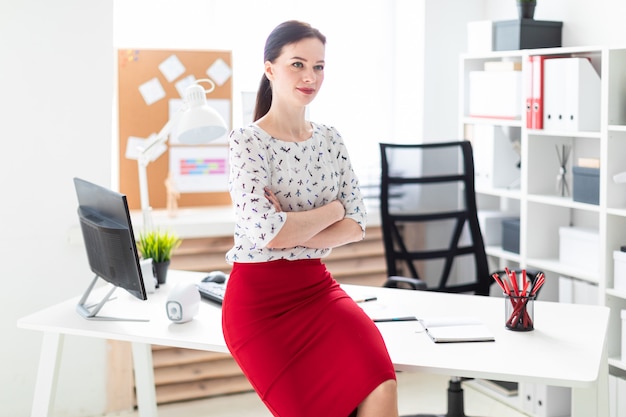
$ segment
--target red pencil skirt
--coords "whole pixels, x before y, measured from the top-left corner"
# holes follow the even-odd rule
[[[339,286],[319,259],[291,261],[281,260],[262,263],[235,263],[230,275],[222,309],[224,337],[232,355],[264,403],[276,417],[347,417],[372,390],[385,381],[397,378],[383,340],[375,324]]]

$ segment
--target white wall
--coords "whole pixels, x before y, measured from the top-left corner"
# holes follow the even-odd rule
[[[76,222],[76,201],[72,180],[73,176],[80,176],[105,185],[109,184],[111,174],[112,96],[113,89],[112,6],[110,2],[86,2],[79,0],[22,0],[0,2],[0,112],[2,123],[2,150],[0,154],[0,175],[2,186],[0,254],[3,261],[0,297],[2,342],[0,346],[0,416],[29,416],[42,337],[40,333],[16,328],[17,318],[82,292],[91,278],[82,248],[68,245],[68,231]],[[92,415],[103,410],[104,399],[100,396],[93,398],[92,391],[103,392],[104,344],[81,338],[67,338],[66,364],[61,371],[58,407],[61,415]],[[89,354],[94,354],[96,359],[93,365]]]
[[[358,0],[305,2],[301,0],[149,0],[125,0],[90,2],[78,0],[0,0],[0,51],[3,65],[0,71],[0,112],[4,126],[0,167],[3,189],[1,216],[3,274],[0,359],[0,416],[22,417],[29,416],[41,340],[39,333],[15,328],[17,318],[82,292],[91,278],[82,247],[68,245],[68,230],[77,224],[72,177],[79,176],[106,185],[111,183],[115,47],[233,49],[235,100],[241,90],[255,90],[262,71],[262,47],[267,33],[283,19],[296,18],[312,22],[328,36],[326,85],[310,112],[313,119],[336,125],[348,140],[356,163],[376,168],[378,140],[411,141],[423,137],[434,139],[457,135],[457,54],[465,50],[465,20],[502,20],[516,18],[515,0]],[[105,373],[105,345],[99,341],[69,337],[61,373],[55,416],[97,416],[104,411]],[[563,44],[567,46],[578,45],[621,44],[625,38],[622,19],[626,5],[619,0],[539,0],[536,19],[565,21]]]

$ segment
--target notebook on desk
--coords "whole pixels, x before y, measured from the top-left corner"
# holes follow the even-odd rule
[[[428,318],[419,320],[428,336],[436,343],[474,342],[482,342],[495,341],[495,337],[486,325],[476,318],[468,317],[459,318],[453,317],[451,318]]]
[[[436,343],[469,342],[477,342],[494,341],[495,337],[486,325],[478,319],[474,317],[442,317],[420,318],[416,317],[409,310],[397,305],[390,305],[378,302],[366,302],[359,305],[372,320],[377,323],[386,322],[418,321],[432,340]]]

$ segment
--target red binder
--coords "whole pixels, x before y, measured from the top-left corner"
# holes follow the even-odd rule
[[[543,129],[543,115],[544,111],[543,102],[543,92],[544,88],[543,81],[543,71],[545,56],[530,56],[532,71],[532,113],[531,118],[532,120],[531,125],[533,129]]]
[[[529,129],[533,129],[534,127],[532,115],[533,97],[533,63],[532,56],[529,56],[527,62],[527,66],[525,73],[525,80],[526,96],[525,100],[526,110],[526,127]]]

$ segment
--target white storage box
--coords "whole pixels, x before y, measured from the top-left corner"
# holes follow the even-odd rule
[[[469,102],[468,115],[472,117],[502,118],[505,119],[521,119],[522,103],[521,93],[522,87],[522,78],[521,71],[471,71],[469,74]]]
[[[559,227],[559,234],[560,239],[559,250],[559,261],[571,267],[579,268],[589,272],[597,272],[599,269],[599,261],[600,257],[599,250],[599,232],[595,229],[579,227]]]
[[[509,218],[515,216],[515,214],[494,210],[478,210],[478,217],[484,243],[487,246],[500,246],[502,243],[502,220],[505,218]]]
[[[626,252],[618,251],[613,251],[614,265],[614,289],[626,292]]]
[[[527,412],[538,417],[556,417],[569,416],[571,413],[571,388],[565,387],[548,386],[543,384],[521,382],[519,386],[519,390],[522,403],[522,409]]]
[[[502,126],[494,126],[486,124],[475,124],[471,132],[471,136],[475,166],[475,185],[477,189],[485,188],[489,189],[494,188],[519,188],[520,176],[520,169],[518,165],[520,158],[508,135]]]
[[[617,377],[617,385],[616,389],[617,393],[616,416],[621,417],[626,415],[626,401],[624,400],[626,397],[626,378]]]
[[[592,283],[585,281],[568,277],[559,276],[558,295],[558,301],[563,302],[576,304],[597,305],[600,301],[599,292],[599,288],[597,284]],[[544,294],[545,289],[542,287],[541,294],[541,298],[544,299],[545,293]]]

